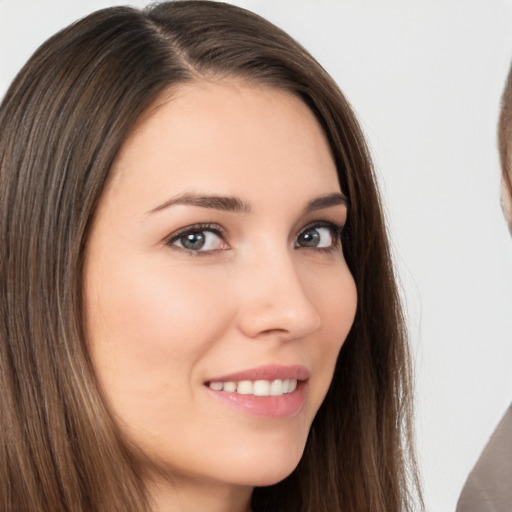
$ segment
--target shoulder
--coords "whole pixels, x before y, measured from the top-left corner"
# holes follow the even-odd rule
[[[511,404],[493,433],[476,464],[468,477],[460,496],[457,506],[457,512],[503,512],[512,510],[512,404]]]

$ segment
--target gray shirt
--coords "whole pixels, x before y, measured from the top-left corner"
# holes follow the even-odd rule
[[[512,512],[512,404],[511,404],[490,439],[488,443],[466,481],[458,501],[456,512]]]

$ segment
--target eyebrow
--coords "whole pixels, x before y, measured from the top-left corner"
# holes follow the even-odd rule
[[[191,193],[185,193],[172,197],[149,212],[151,214],[176,205],[185,205],[198,206],[204,208],[240,213],[251,213],[252,209],[248,204],[239,199],[234,197],[216,196],[215,195],[209,196],[198,195]]]
[[[329,208],[335,206],[341,205],[348,206],[348,202],[346,196],[341,193],[334,193],[319,197],[310,201],[304,209],[304,213],[309,213],[317,210]]]
[[[237,213],[250,214],[252,211],[252,207],[240,199],[235,197],[208,195],[198,195],[191,193],[185,193],[172,197],[148,212],[150,214],[155,213],[176,205],[187,205],[196,206],[204,208]],[[304,213],[306,213],[339,205],[347,205],[347,198],[342,193],[334,193],[316,198],[310,201],[304,209]]]

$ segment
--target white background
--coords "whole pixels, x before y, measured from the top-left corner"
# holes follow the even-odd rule
[[[308,48],[336,79],[358,114],[370,142],[381,182],[394,251],[406,302],[416,369],[417,393],[417,438],[428,512],[452,512],[465,479],[481,449],[512,398],[512,245],[499,206],[499,171],[495,134],[500,93],[512,55],[512,0],[347,0],[317,1],[279,0],[238,0],[238,4],[258,12],[286,30]],[[57,30],[92,10],[121,2],[94,0],[0,0],[0,94],[4,93],[18,69],[41,42]],[[146,1],[131,1],[131,5],[146,5]]]

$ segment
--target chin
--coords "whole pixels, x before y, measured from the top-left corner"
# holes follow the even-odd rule
[[[281,468],[277,470],[273,471],[269,471],[265,472],[252,480],[250,484],[251,487],[265,487],[274,485],[280,482],[285,479],[294,471],[298,464],[298,460],[296,464],[292,466],[285,469]]]
[[[276,450],[261,452],[256,457],[246,457],[243,462],[238,461],[233,472],[233,475],[238,484],[248,486],[257,487],[273,485],[283,480],[291,474],[296,468],[299,463],[303,453],[304,446],[299,447],[294,447],[287,451],[281,450]]]

